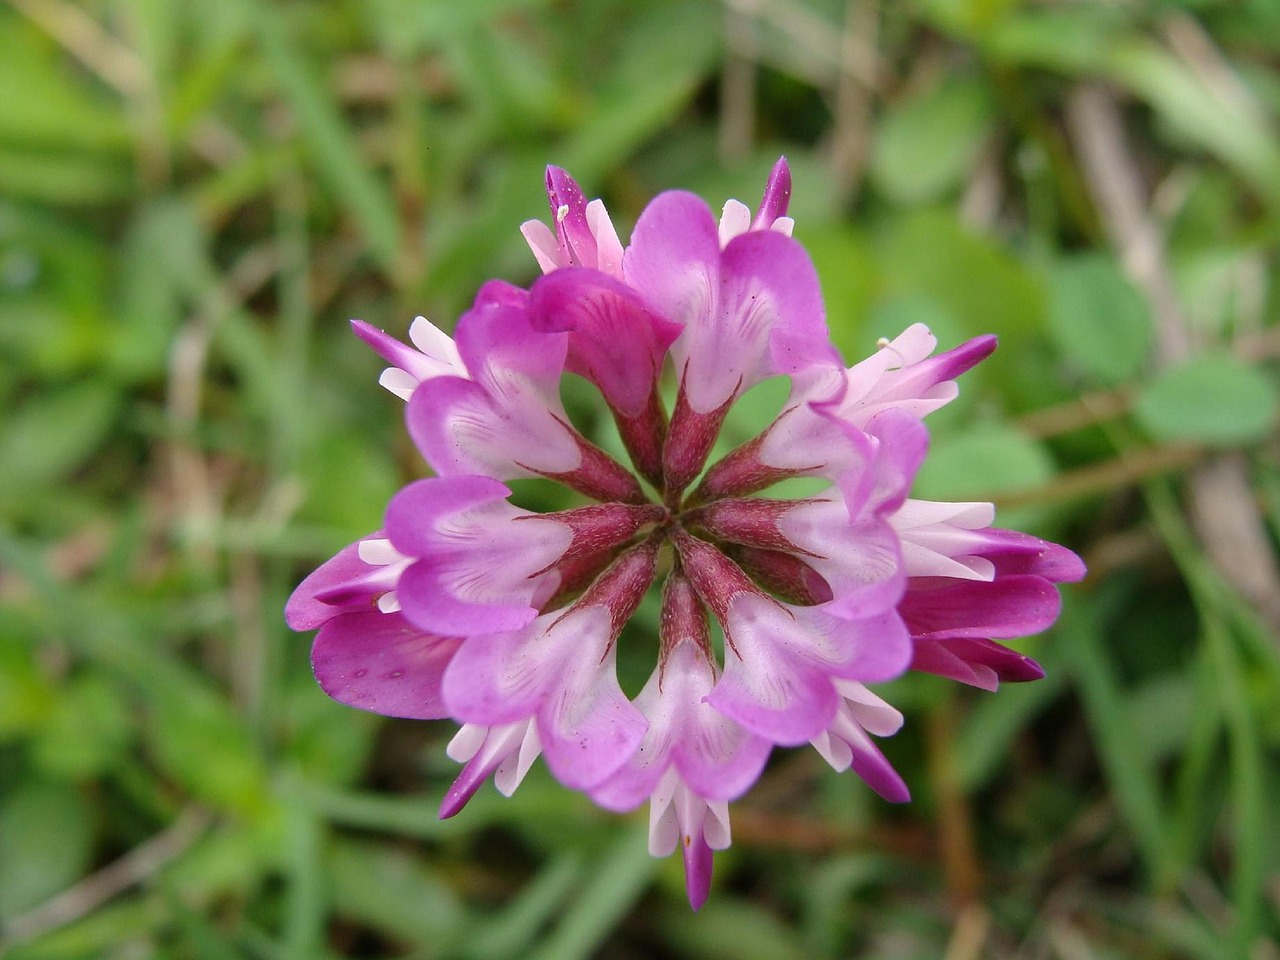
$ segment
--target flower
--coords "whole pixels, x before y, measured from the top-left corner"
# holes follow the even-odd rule
[[[690,904],[697,910],[710,890],[713,852],[730,845],[729,805],[755,783],[774,748],[810,744],[837,770],[851,769],[889,802],[907,801],[908,788],[872,739],[897,732],[903,716],[868,687],[915,669],[985,688],[1043,676],[1038,664],[999,642],[1048,628],[1060,610],[1056,584],[1081,578],[1084,567],[1070,550],[1023,534],[994,528],[991,504],[930,502],[909,497],[928,444],[923,418],[957,396],[956,377],[993,352],[994,337],[978,337],[942,354],[927,327],[916,324],[847,369],[829,342],[817,275],[785,216],[792,182],[785,161],[778,161],[756,212],[730,200],[719,218],[691,193],[665,192],[646,207],[625,247],[600,200],[589,201],[569,174],[552,166],[546,178],[553,226],[534,221],[521,228],[543,273],[527,290],[495,280],[485,285],[450,337],[419,316],[410,328],[411,347],[358,320],[354,331],[390,364],[380,383],[405,401],[408,431],[434,474],[405,486],[388,504],[383,528],[344,549],[300,583],[285,609],[290,627],[316,629],[312,666],[323,689],[342,703],[402,718],[451,718],[462,725],[447,752],[465,767],[442,801],[441,816],[457,814],[488,778],[510,795],[540,755],[559,781],[612,811],[650,804],[652,854],[683,853]],[[648,682],[633,699],[619,685],[615,661],[624,628],[651,587],[661,583],[660,651]],[[707,466],[727,412],[751,386],[779,375],[791,379],[790,397],[773,423]],[[563,374],[581,375],[597,389],[632,463],[626,466],[575,429],[560,402]],[[543,515],[513,505],[510,481],[531,476],[557,480],[581,496],[582,505]],[[817,479],[821,490],[800,500],[768,496],[776,482],[799,477]]]

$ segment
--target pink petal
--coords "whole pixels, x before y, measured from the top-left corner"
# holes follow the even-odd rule
[[[1056,620],[1061,608],[1061,599],[1057,590],[1045,579],[1032,576],[1007,576],[991,582],[963,580],[930,579],[923,581],[913,581],[899,609],[914,637],[920,639],[951,637],[992,638],[1012,638],[1026,636],[1044,630]]]
[[[999,681],[1018,682],[1034,681],[1043,678],[1045,672],[1036,661],[993,641],[979,638],[944,638],[939,640],[921,640],[916,643],[911,669],[941,676],[991,691],[997,690]]]
[[[339,614],[370,609],[376,597],[373,593],[359,594],[338,605],[320,600],[316,595],[342,588],[354,581],[358,582],[377,569],[361,560],[358,553],[361,540],[344,548],[305,578],[292,593],[285,606],[285,620],[291,629],[299,631],[315,629]],[[360,540],[381,538],[384,533],[377,531]]]
[[[557,662],[548,665],[535,654],[535,641],[546,629],[548,619],[544,616],[522,630],[474,638],[458,651],[444,674],[443,695],[452,717],[463,722],[497,727],[533,716],[544,698]]]
[[[433,477],[410,484],[393,498],[387,510],[387,530],[396,549],[417,559],[401,575],[396,594],[407,617],[424,630],[467,636],[518,630],[537,616],[536,602],[556,587],[553,574],[543,574],[565,553],[573,537],[568,526],[527,513],[506,502],[511,491],[500,482],[484,476]]]
[[[614,651],[613,647],[603,661],[576,661],[566,665],[562,683],[542,705],[538,714],[538,728],[546,761],[553,774],[570,789],[588,790],[600,784],[627,762],[643,740],[648,725],[643,715],[626,697],[617,683]]]
[[[760,598],[745,595],[734,603],[733,618],[725,624],[727,641],[733,645],[725,656],[725,672],[706,702],[755,733],[781,745],[796,745],[812,739],[826,728],[839,702],[829,675],[792,651],[793,645],[810,643],[803,626],[786,624],[786,613]]]
[[[449,716],[441,695],[442,674],[462,641],[422,632],[399,615],[375,612],[345,613],[327,622],[318,633],[312,649],[312,664],[317,681],[329,696],[345,704],[389,716],[419,719],[434,719]]]
[[[578,467],[582,458],[572,433],[565,427],[558,399],[550,409],[541,394],[516,376],[503,383],[504,392],[492,395],[476,382],[450,377],[440,377],[424,383],[413,395],[407,407],[406,418],[410,434],[426,460],[440,475],[481,474],[503,479],[570,472]]]
[[[534,325],[542,331],[568,333],[568,369],[587,378],[599,387],[612,408],[631,418],[643,412],[650,398],[668,348],[681,332],[681,327],[654,312],[626,285],[597,271],[575,268],[558,270],[538,280],[531,289],[530,311]]]
[[[788,208],[792,187],[790,171],[785,157],[780,157],[772,169],[767,181],[762,200],[750,229],[757,230],[769,229],[780,218],[785,217]]]

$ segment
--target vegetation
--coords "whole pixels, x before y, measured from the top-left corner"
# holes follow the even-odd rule
[[[705,0],[331,0],[327,1],[7,0],[0,11],[0,627],[0,953],[15,960],[94,958],[736,958],[1271,960],[1280,956],[1280,573],[1275,361],[1280,355],[1280,7],[1272,0]],[[1092,567],[1054,631],[1024,644],[1049,677],[991,695],[911,676],[885,694],[909,713],[906,729],[884,746],[915,791],[910,806],[892,807],[803,751],[780,756],[734,813],[735,838],[704,911],[689,914],[679,862],[648,859],[645,816],[607,816],[537,771],[510,801],[486,787],[455,821],[434,816],[455,767],[443,754],[450,726],[384,720],[330,703],[310,678],[307,639],[284,628],[284,598],[315,562],[376,527],[389,494],[423,468],[401,430],[399,402],[374,386],[382,363],[349,334],[350,316],[402,335],[417,312],[447,327],[486,277],[528,282],[536,268],[516,228],[544,211],[543,166],[565,166],[626,225],[655,191],[676,186],[753,203],[777,155],[791,159],[797,232],[819,265],[835,338],[851,362],[916,319],[929,323],[946,346],[987,331],[1003,344],[937,419],[922,495],[998,500],[1002,521],[1071,544]]]

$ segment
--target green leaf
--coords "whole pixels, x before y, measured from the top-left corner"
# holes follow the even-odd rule
[[[62,692],[56,708],[36,740],[34,756],[42,769],[54,775],[69,778],[83,778],[108,770],[125,750],[132,736],[129,714],[122,700],[121,691],[100,674],[92,673],[74,679]]]
[[[1276,385],[1267,375],[1239,360],[1225,355],[1209,355],[1194,359],[1161,375],[1142,391],[1135,408],[1136,417],[1155,439],[1166,441],[1195,441],[1220,445],[1244,444],[1261,440],[1271,431],[1276,419],[1278,399]]]
[[[870,173],[877,188],[891,200],[901,203],[915,203],[938,199],[963,184],[975,162],[992,126],[993,106],[986,86],[975,80],[948,78],[936,88],[892,106],[881,120],[873,140]]]
[[[29,780],[4,798],[0,811],[0,920],[8,919],[54,895],[75,881],[89,864],[93,841],[90,809],[78,790],[67,784],[53,781]]]
[[[968,334],[997,333],[1007,348],[1037,332],[1045,320],[1045,294],[1041,280],[995,241],[962,225],[953,213],[939,210],[923,210],[893,220],[878,241],[876,250],[886,294],[926,294],[963,322]]]
[[[0,434],[0,491],[12,492],[23,486],[46,483],[58,479],[82,463],[103,441],[119,409],[119,398],[113,386],[99,379],[71,385],[45,395],[32,398],[12,413]]]
[[[1114,384],[1134,377],[1141,371],[1150,347],[1152,322],[1146,303],[1110,257],[1098,252],[1067,257],[1053,266],[1049,275],[1049,331],[1062,354],[1078,368],[1103,383]]]
[[[1040,443],[1002,423],[974,427],[965,432],[938,439],[919,472],[914,495],[940,500],[962,500],[1003,491],[1032,488],[1045,483],[1055,475],[1053,459]]]
[[[219,807],[239,813],[256,813],[263,808],[267,792],[265,764],[247,728],[230,703],[209,690],[191,686],[184,690],[151,691],[159,700],[146,730],[155,756],[167,773],[198,798]]]

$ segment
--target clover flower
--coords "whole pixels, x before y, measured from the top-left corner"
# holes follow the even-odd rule
[[[922,418],[956,397],[955,378],[994,350],[994,337],[979,337],[941,354],[926,327],[915,325],[848,369],[830,344],[817,275],[785,216],[791,185],[786,161],[778,161],[756,212],[730,200],[719,219],[691,193],[664,192],[645,208],[624,247],[600,200],[588,201],[569,175],[553,166],[546,177],[553,223],[527,222],[522,230],[544,274],[526,290],[496,280],[485,285],[450,337],[420,317],[410,327],[411,347],[357,320],[354,331],[390,364],[380,382],[406,402],[407,429],[434,475],[407,485],[387,506],[384,527],[341,551],[304,580],[287,604],[286,619],[295,630],[317,629],[312,666],[324,691],[345,704],[403,718],[451,718],[462,726],[447,751],[464,769],[442,801],[441,816],[454,816],[489,777],[509,796],[540,755],[559,782],[618,812],[650,802],[652,854],[683,853],[690,903],[698,909],[710,889],[713,851],[730,845],[729,804],[755,783],[774,748],[810,744],[837,770],[851,769],[888,801],[906,801],[909,789],[873,742],[899,729],[903,717],[868,688],[915,668],[981,687],[1043,676],[1037,664],[998,642],[1046,629],[1060,610],[1055,584],[1080,578],[1084,567],[1070,550],[992,526],[991,504],[927,502],[908,497],[928,442]],[[624,628],[649,589],[661,589],[660,644],[651,679],[633,700],[619,686],[615,659]],[[707,466],[728,410],[752,386],[779,375],[790,378],[792,392],[781,413],[754,438]],[[559,399],[566,371],[593,383],[616,422],[630,468],[575,430]],[[582,506],[540,515],[513,505],[508,481],[532,476],[556,480],[581,496]],[[795,477],[816,478],[821,492],[798,500],[767,496],[770,486]],[[662,382],[669,374],[675,390],[669,415]]]

